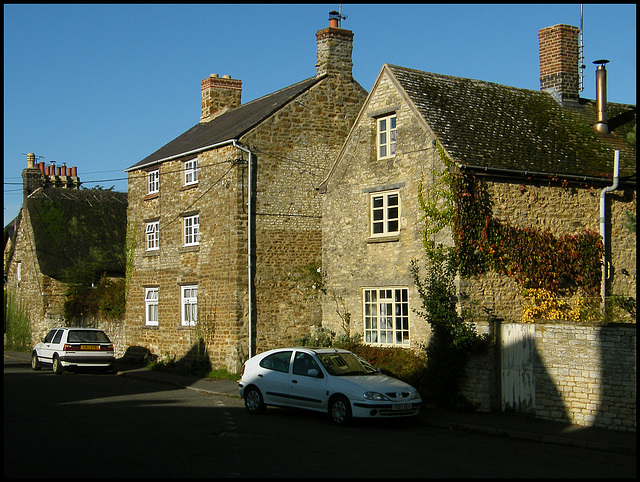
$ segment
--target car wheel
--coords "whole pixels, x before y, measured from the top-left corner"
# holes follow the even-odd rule
[[[41,369],[41,365],[38,358],[37,354],[38,353],[34,351],[32,354],[31,359],[31,368],[36,371]]]
[[[245,392],[244,395],[245,406],[248,412],[252,414],[259,414],[264,412],[266,408],[261,394],[259,390],[255,387],[248,387]]]
[[[332,422],[338,425],[345,425],[349,424],[352,418],[351,407],[349,400],[343,396],[337,396],[330,401],[329,408],[329,415]]]
[[[52,364],[53,373],[57,375],[61,375],[63,373],[64,369],[58,355],[55,355],[53,359]]]

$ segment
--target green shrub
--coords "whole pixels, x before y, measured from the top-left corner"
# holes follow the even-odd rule
[[[31,330],[30,321],[25,307],[21,301],[11,293],[5,290],[5,311],[4,313],[5,319],[6,344],[5,348],[11,350],[23,352],[28,352],[32,349],[31,338]]]
[[[422,300],[423,311],[418,313],[431,325],[432,335],[425,350],[427,361],[427,366],[418,388],[424,393],[423,400],[430,401],[441,407],[457,409],[468,409],[470,404],[461,393],[460,384],[465,374],[465,367],[471,356],[486,349],[491,341],[491,335],[477,335],[474,324],[459,314],[457,310],[458,299],[455,290],[454,280],[455,270],[450,262],[444,257],[438,261],[434,259],[427,269],[427,276],[422,280],[417,265],[412,261],[411,269],[418,292]]]

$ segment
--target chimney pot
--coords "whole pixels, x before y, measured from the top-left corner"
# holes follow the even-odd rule
[[[338,12],[334,10],[329,13],[330,28],[339,28],[339,24],[340,16],[339,12]]]
[[[353,41],[353,34],[351,31],[338,27],[339,23],[340,14],[334,10],[330,14],[330,27],[316,31],[317,47],[317,76],[328,74],[352,76],[352,71],[353,63],[352,59]]]
[[[33,153],[28,153],[27,156],[27,166],[28,168],[32,168],[35,167],[35,154]]]

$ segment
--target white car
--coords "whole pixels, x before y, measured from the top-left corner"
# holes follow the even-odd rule
[[[423,401],[415,388],[395,378],[381,374],[367,362],[350,351],[331,348],[315,348],[297,347],[271,350],[255,356],[245,362],[239,386],[240,396],[244,399],[246,409],[252,414],[264,412],[267,405],[301,408],[328,413],[332,421],[339,425],[347,424],[353,418],[381,418],[414,416],[418,414]]]
[[[54,374],[61,374],[65,368],[74,367],[101,367],[107,369],[112,369],[115,358],[113,345],[109,338],[102,330],[89,328],[61,327],[52,329],[43,340],[34,347],[31,358],[31,366],[33,370],[39,370],[43,364],[51,364]]]

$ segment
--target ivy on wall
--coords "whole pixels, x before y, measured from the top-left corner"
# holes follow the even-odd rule
[[[421,183],[419,190],[419,200],[425,214],[424,242],[427,254],[437,252],[433,236],[445,226],[451,226],[455,246],[447,250],[463,277],[478,275],[490,270],[510,277],[522,287],[524,293],[540,293],[542,289],[554,297],[568,297],[576,294],[586,297],[599,297],[602,255],[604,247],[600,235],[596,232],[587,230],[573,235],[556,236],[548,231],[519,227],[500,221],[493,216],[492,203],[485,184],[472,171],[455,172],[452,163],[438,144],[438,149],[445,168],[439,175],[435,188],[426,193]]]

